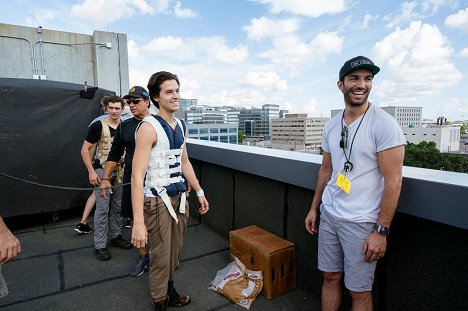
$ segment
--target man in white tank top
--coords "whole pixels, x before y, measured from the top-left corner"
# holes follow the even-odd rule
[[[208,202],[196,177],[185,147],[185,126],[183,122],[172,115],[178,110],[180,98],[179,89],[179,81],[176,75],[162,71],[152,75],[148,83],[148,89],[151,100],[159,110],[158,115],[146,117],[142,122],[136,134],[136,144],[132,167],[132,202],[134,222],[132,232],[132,243],[137,247],[144,247],[149,240],[151,246],[149,280],[152,301],[156,310],[165,310],[169,307],[182,307],[187,305],[192,301],[189,296],[179,294],[174,287],[174,273],[186,228],[188,216],[188,203],[186,199],[187,186],[185,180],[196,192],[200,206],[199,213],[204,215],[209,209]]]

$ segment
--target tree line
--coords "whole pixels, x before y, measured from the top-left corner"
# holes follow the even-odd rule
[[[436,142],[429,142],[423,141],[417,144],[407,143],[405,154],[404,165],[408,166],[425,168],[439,170],[468,173],[468,159],[465,155],[459,154],[441,153],[436,147]]]

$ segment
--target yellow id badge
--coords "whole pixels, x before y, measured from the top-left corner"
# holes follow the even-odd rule
[[[339,173],[338,176],[336,184],[344,191],[348,194],[350,193],[350,190],[352,182],[343,175],[344,174]]]

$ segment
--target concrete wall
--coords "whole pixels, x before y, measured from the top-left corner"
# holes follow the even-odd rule
[[[95,86],[116,92],[117,95],[126,94],[129,88],[127,39],[125,34],[96,31],[92,36],[88,35],[13,25],[0,24],[0,76],[6,78],[41,79],[82,84],[87,81],[89,86]]]
[[[468,273],[468,236],[466,210],[459,203],[468,188],[468,178],[467,174],[452,175],[442,171],[439,177],[432,175],[431,170],[405,168],[405,177],[399,209],[394,219],[388,240],[389,246],[386,256],[378,264],[374,286],[374,298],[377,310],[458,310],[468,303],[467,281],[465,277]],[[322,275],[317,268],[317,239],[306,232],[304,222],[314,193],[310,186],[314,181],[319,163],[315,163],[318,156],[241,146],[227,146],[217,143],[190,141],[188,145],[189,156],[210,203],[210,212],[200,219],[228,239],[229,231],[254,224],[296,244],[297,283],[299,290],[310,292],[319,299],[321,291]],[[189,198],[191,206],[191,214],[195,215],[197,203],[195,195]],[[350,297],[344,294],[344,309],[350,309]],[[310,163],[301,162],[301,157],[308,157]],[[451,197],[442,204],[442,197]],[[442,222],[457,224],[447,225]]]

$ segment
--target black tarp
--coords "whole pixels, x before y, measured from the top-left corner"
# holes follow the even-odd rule
[[[84,87],[77,84],[40,80],[0,78],[0,214],[4,217],[55,211],[72,208],[82,205],[91,191],[65,190],[38,186],[9,178],[2,175],[5,174],[37,183],[56,186],[84,188],[90,187],[86,169],[81,159],[80,150],[91,120],[101,114],[100,102],[103,97],[116,93],[98,88],[92,99],[80,98],[80,91]]]

